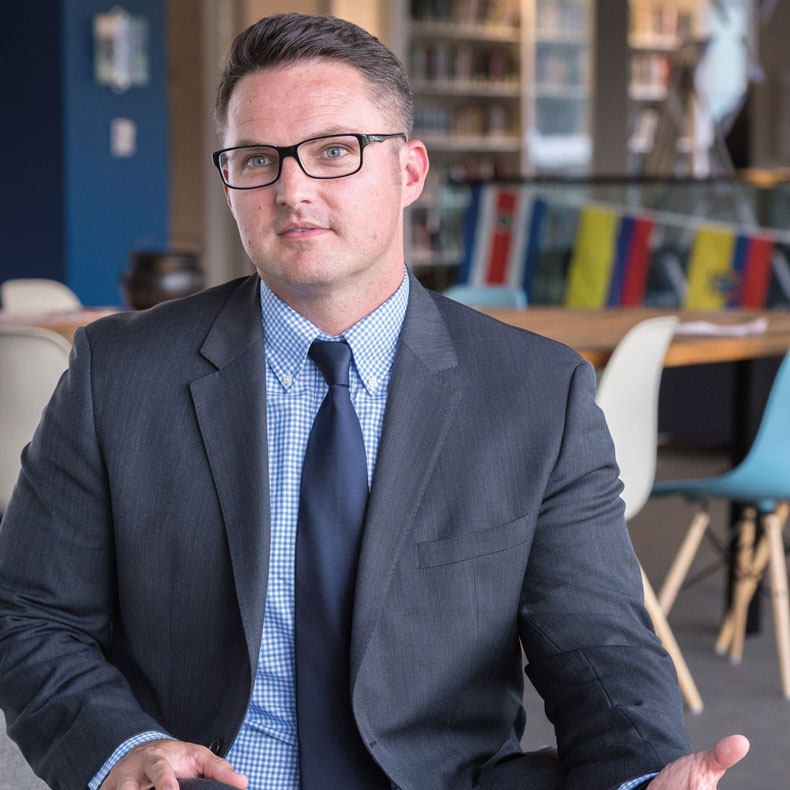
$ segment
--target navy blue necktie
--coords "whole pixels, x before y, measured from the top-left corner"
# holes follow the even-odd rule
[[[308,352],[327,380],[329,390],[317,414],[307,444],[302,471],[295,560],[295,629],[296,699],[301,785],[302,790],[371,790],[391,787],[389,782],[368,753],[359,734],[351,708],[349,672],[351,624],[357,563],[368,496],[367,469],[363,436],[348,390],[351,350],[345,342],[315,341]]]

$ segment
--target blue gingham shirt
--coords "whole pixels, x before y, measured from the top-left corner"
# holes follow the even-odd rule
[[[261,283],[261,300],[265,339],[268,449],[271,520],[270,560],[259,662],[249,707],[243,725],[227,756],[234,768],[249,779],[249,790],[296,790],[300,789],[295,698],[294,631],[294,555],[302,463],[312,423],[328,388],[322,374],[306,354],[313,339],[338,340],[325,334],[272,293],[266,285]],[[350,346],[353,358],[349,380],[350,394],[362,429],[367,458],[368,482],[372,481],[388,390],[391,368],[408,300],[409,282],[407,275],[391,298],[341,335]],[[134,746],[167,735],[153,731],[139,734],[120,745],[89,784],[90,790],[97,790],[113,766]],[[629,790],[649,777],[645,776],[623,784],[619,790]]]

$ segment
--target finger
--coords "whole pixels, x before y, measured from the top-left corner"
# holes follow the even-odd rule
[[[174,771],[167,759],[163,757],[158,757],[151,761],[147,768],[146,772],[155,790],[179,790],[178,782]]]
[[[200,763],[200,772],[207,778],[228,784],[241,790],[245,790],[248,786],[248,782],[245,776],[236,772],[228,761],[215,755],[211,754]]]
[[[711,750],[707,752],[706,759],[711,770],[718,771],[725,771],[737,763],[748,753],[750,746],[748,739],[742,735],[731,735],[720,740]]]

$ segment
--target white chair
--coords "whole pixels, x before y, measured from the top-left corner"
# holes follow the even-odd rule
[[[21,451],[30,440],[59,379],[68,366],[70,344],[59,335],[48,330],[29,328],[0,328],[0,514],[4,511],[19,473]]]
[[[73,291],[64,284],[54,280],[30,278],[22,279],[9,279],[0,284],[0,303],[4,312],[10,314],[30,314],[56,312],[73,312],[81,309],[82,305],[79,299]]]
[[[625,505],[625,516],[627,521],[641,510],[648,499],[654,482],[657,450],[657,421],[659,388],[664,359],[678,320],[671,316],[645,320],[632,328],[619,342],[601,375],[596,392],[596,401],[604,413],[614,442],[616,456],[624,489],[622,495]],[[645,605],[653,621],[656,632],[675,664],[681,692],[690,710],[696,713],[703,711],[703,703],[681,651],[657,600],[655,593],[640,564],[644,588]]]

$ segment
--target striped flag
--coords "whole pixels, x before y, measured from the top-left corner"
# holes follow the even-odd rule
[[[565,302],[566,306],[592,308],[642,305],[650,262],[650,245],[654,224],[648,217],[622,216],[610,209],[596,206],[586,206],[581,212],[569,268]]]
[[[456,281],[476,285],[502,285],[522,288],[529,293],[539,261],[540,235],[546,208],[546,202],[535,195],[532,187],[516,185],[476,184],[472,186],[472,195],[465,226],[464,255]]]
[[[759,309],[766,306],[767,296],[771,277],[772,259],[774,248],[774,240],[767,236],[759,236],[755,235],[747,238],[739,236],[739,245],[738,254],[734,262],[734,267],[739,274],[740,285],[737,301],[728,303],[730,307],[753,308]]]
[[[687,277],[687,289],[684,307],[690,309],[722,309],[726,307],[760,308],[765,306],[771,274],[771,263],[774,246],[773,239],[765,235],[736,235],[734,229],[718,227],[702,226],[697,232],[690,256]]]

